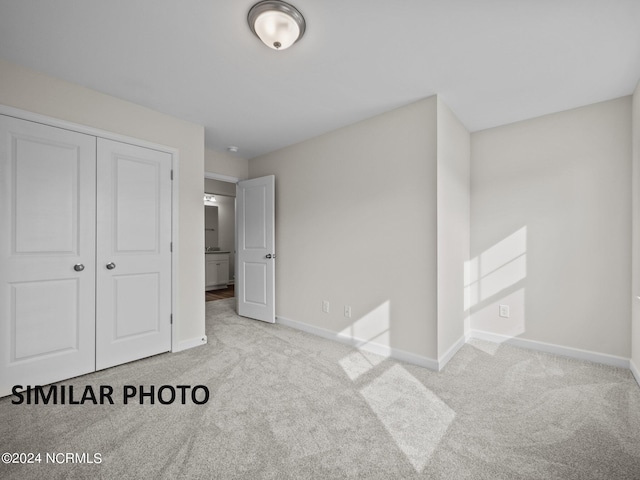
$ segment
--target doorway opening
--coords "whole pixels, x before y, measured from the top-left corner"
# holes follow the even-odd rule
[[[215,179],[205,178],[204,208],[205,238],[205,302],[221,300],[235,297],[235,256],[236,252],[235,197],[235,184]]]
[[[205,301],[208,302],[227,299],[235,297],[235,285],[230,283],[226,288],[214,290],[209,290],[205,292]]]

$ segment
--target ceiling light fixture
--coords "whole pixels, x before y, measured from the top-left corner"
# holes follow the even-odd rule
[[[264,0],[254,5],[250,10],[248,14],[248,22],[252,32],[258,36],[262,42],[270,48],[277,50],[283,50],[289,47],[303,36],[305,32],[306,26],[305,20],[301,13],[293,6],[283,1],[277,0]]]

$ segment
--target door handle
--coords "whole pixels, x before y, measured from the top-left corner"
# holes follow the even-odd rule
[[[276,257],[276,255],[274,254],[268,254],[264,257],[267,259],[273,259],[271,258],[275,259]]]
[[[82,264],[77,264],[73,267],[75,271],[80,272],[84,270],[85,268],[86,267]]]
[[[111,262],[107,264],[106,263],[106,267],[108,270],[112,270],[115,269],[116,266],[115,263]]]

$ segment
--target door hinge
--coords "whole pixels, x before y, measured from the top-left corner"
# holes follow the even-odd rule
[[[170,179],[173,180],[174,178],[174,173],[172,169],[170,172]]]
[[[173,314],[170,314],[170,324],[173,324]]]
[[[170,242],[170,252],[173,252],[173,244],[174,243]]]

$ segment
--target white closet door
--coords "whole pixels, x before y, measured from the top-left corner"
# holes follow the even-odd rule
[[[10,395],[12,386],[46,384],[95,371],[95,161],[96,141],[95,137],[0,115],[0,396]]]
[[[167,351],[171,349],[171,255],[170,251],[171,233],[171,155],[163,152],[98,138],[97,192],[96,355],[96,369],[102,369]]]

